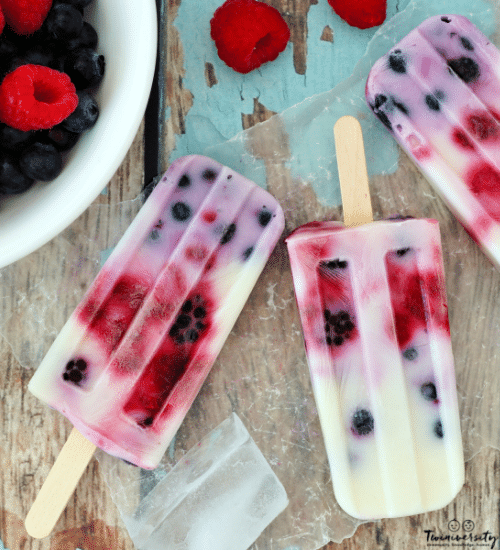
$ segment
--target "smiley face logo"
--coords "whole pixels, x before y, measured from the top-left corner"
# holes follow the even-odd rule
[[[462,525],[462,526],[465,531],[470,532],[473,530],[475,525],[473,521],[471,520],[465,520]]]
[[[460,527],[460,523],[458,520],[454,519],[448,523],[448,527],[450,531],[454,532],[458,531]]]

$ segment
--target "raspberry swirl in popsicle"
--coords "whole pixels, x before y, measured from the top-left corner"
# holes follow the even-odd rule
[[[500,52],[481,31],[466,18],[458,15],[440,15],[427,19],[411,32],[375,63],[371,70],[366,83],[366,99],[372,110],[426,177],[454,214],[495,265],[500,267]]]
[[[116,456],[144,468],[156,468],[201,387],[283,230],[284,220],[282,209],[273,197],[250,180],[206,157],[190,156],[175,161],[153,191],[58,336],[29,384],[32,393],[68,417],[75,427],[71,440],[84,451],[87,462],[95,445]],[[48,534],[30,514],[29,523],[33,536]],[[42,505],[38,502],[37,509],[43,513]]]

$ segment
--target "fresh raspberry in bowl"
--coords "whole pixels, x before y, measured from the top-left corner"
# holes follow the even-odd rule
[[[157,44],[157,14],[154,0],[73,0],[53,0],[51,10],[64,4],[73,9],[64,8],[63,12],[75,18],[72,24],[77,29],[84,13],[80,34],[63,37],[58,27],[61,17],[49,25],[45,23],[31,34],[17,34],[7,23],[0,37],[0,80],[23,65],[42,65],[60,73],[71,71],[72,59],[77,65],[73,78],[81,80],[75,86],[79,105],[70,116],[50,128],[24,131],[0,123],[0,257],[0,268],[21,258],[49,241],[81,215],[108,183],[124,158],[142,121],[153,79]],[[45,172],[34,178],[31,169],[38,163],[37,154]],[[62,157],[62,171],[51,181],[47,182],[42,179],[55,173],[59,163],[58,157]],[[97,55],[74,53],[81,48],[91,48]],[[78,133],[74,130],[86,129],[93,119],[95,123],[91,130]],[[102,79],[100,74],[102,65],[101,54],[105,60],[105,73]],[[90,83],[88,88],[80,89],[86,82]],[[76,117],[77,111],[83,116],[79,121]],[[80,96],[85,96],[84,102],[80,104]],[[21,165],[28,174],[22,174]],[[49,54],[52,47],[56,55]]]
[[[78,98],[75,87],[68,75],[45,66],[27,64],[19,67],[5,77],[0,85],[0,121],[13,128],[23,131],[49,129],[66,119],[76,108],[78,104]]]
[[[4,152],[0,182],[0,197],[26,192],[35,181],[51,181],[60,174],[64,163],[63,153],[75,145],[79,134],[91,128],[97,121],[99,109],[93,95],[105,74],[105,57],[96,51],[98,35],[94,27],[83,19],[84,7],[93,0],[0,0],[0,9],[5,14],[6,26],[0,37],[0,121],[5,129],[0,140],[0,153]],[[50,130],[59,125],[64,129],[64,135],[60,132],[56,134]],[[9,144],[9,138],[14,139],[15,147]],[[23,134],[29,133],[29,139],[24,139]],[[17,177],[19,170],[25,178]]]

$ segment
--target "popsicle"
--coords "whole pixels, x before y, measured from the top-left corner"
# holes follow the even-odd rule
[[[360,125],[353,117],[341,117],[335,127],[335,132],[345,225],[334,221],[312,222],[298,228],[286,239],[314,394],[330,466],[335,495],[339,505],[349,514],[361,520],[407,516],[441,508],[450,502],[461,488],[464,480],[464,464],[448,318],[440,235],[438,221],[427,219],[399,219],[373,222]]]
[[[495,265],[500,266],[500,52],[479,29],[465,17],[457,15],[441,15],[427,19],[398,43],[372,67],[366,83],[366,99],[372,110],[426,177],[454,214]]]
[[[267,192],[239,174],[207,157],[189,156],[175,161],[153,191],[56,339],[29,384],[29,391],[65,415],[88,441],[109,453],[141,467],[150,469],[156,467],[201,387],[284,228],[283,212],[277,201]]]

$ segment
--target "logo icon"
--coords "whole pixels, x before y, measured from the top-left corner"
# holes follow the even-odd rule
[[[458,520],[454,519],[448,523],[448,529],[453,532],[455,532],[459,530],[460,528],[460,523]]]
[[[467,532],[470,532],[474,529],[475,525],[473,521],[471,520],[465,520],[462,525],[463,529]]]

